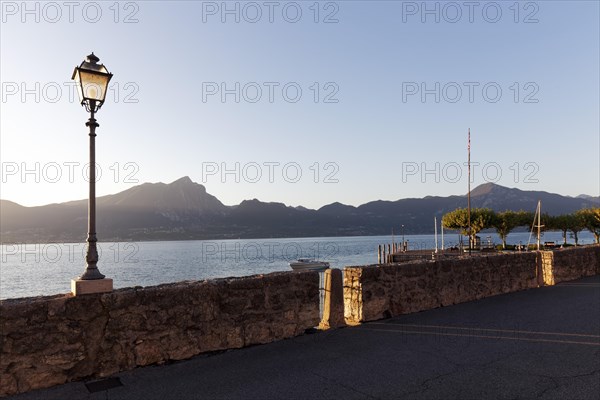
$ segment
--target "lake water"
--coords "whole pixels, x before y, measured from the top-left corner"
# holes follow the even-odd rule
[[[377,245],[391,242],[390,236],[368,236],[363,237],[336,237],[314,238],[223,240],[99,243],[100,260],[98,264],[100,272],[113,279],[115,288],[155,285],[186,280],[200,280],[210,278],[242,276],[290,270],[288,263],[301,257],[315,258],[328,261],[334,269],[352,265],[372,264],[377,262]],[[85,267],[85,243],[67,243],[63,244],[1,244],[0,299],[66,293],[70,291],[70,280],[81,274]],[[406,235],[405,239],[409,242],[409,250],[434,248],[435,240],[434,235]],[[528,231],[509,234],[508,243],[527,243],[529,236]],[[542,240],[562,243],[561,232],[546,232]],[[446,247],[457,244],[459,239],[457,233],[445,235]],[[593,235],[586,231],[580,233],[580,244],[593,243]],[[489,236],[494,243],[501,243],[497,235],[481,233],[482,242]],[[396,241],[400,242],[402,237],[396,236]]]

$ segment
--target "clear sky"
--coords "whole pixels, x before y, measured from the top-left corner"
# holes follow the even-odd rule
[[[75,98],[70,80],[73,69],[92,50],[114,75],[106,103],[98,114],[97,159],[102,174],[98,182],[98,195],[115,193],[143,182],[170,182],[187,175],[229,206],[249,198],[317,208],[334,201],[356,205],[373,200],[467,193],[467,128],[472,132],[473,187],[486,181],[527,190],[543,190],[568,195],[600,195],[599,90],[599,1],[473,2],[334,1],[260,2],[141,1],[127,2],[2,2],[0,71],[2,84],[0,155],[2,166],[1,198],[29,206],[87,198],[87,184],[83,177],[88,157],[87,114]]]

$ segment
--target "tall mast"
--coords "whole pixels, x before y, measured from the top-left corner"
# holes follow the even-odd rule
[[[444,250],[445,250],[444,243],[444,229],[443,222],[442,220],[440,225],[441,229],[441,249]]]
[[[470,157],[470,127],[468,130],[468,194],[467,199],[468,205],[467,203],[468,213],[468,228],[469,250],[469,255],[471,255],[472,244],[471,231],[471,209],[470,198],[471,180]]]
[[[437,217],[434,216],[434,225],[435,243],[435,251],[437,254],[438,250],[438,242],[437,225]]]
[[[537,236],[537,249],[539,252],[540,248],[540,241],[541,221],[541,200],[538,201],[537,213],[538,218],[537,229],[538,227]]]

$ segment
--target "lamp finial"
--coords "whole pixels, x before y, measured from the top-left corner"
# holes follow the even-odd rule
[[[94,64],[96,64],[100,59],[92,52],[91,54],[86,57],[86,62]]]

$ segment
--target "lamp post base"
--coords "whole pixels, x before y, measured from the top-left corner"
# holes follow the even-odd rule
[[[102,293],[111,292],[113,289],[113,280],[109,278],[102,279],[85,280],[77,279],[71,279],[71,291],[74,296],[97,293]]]

